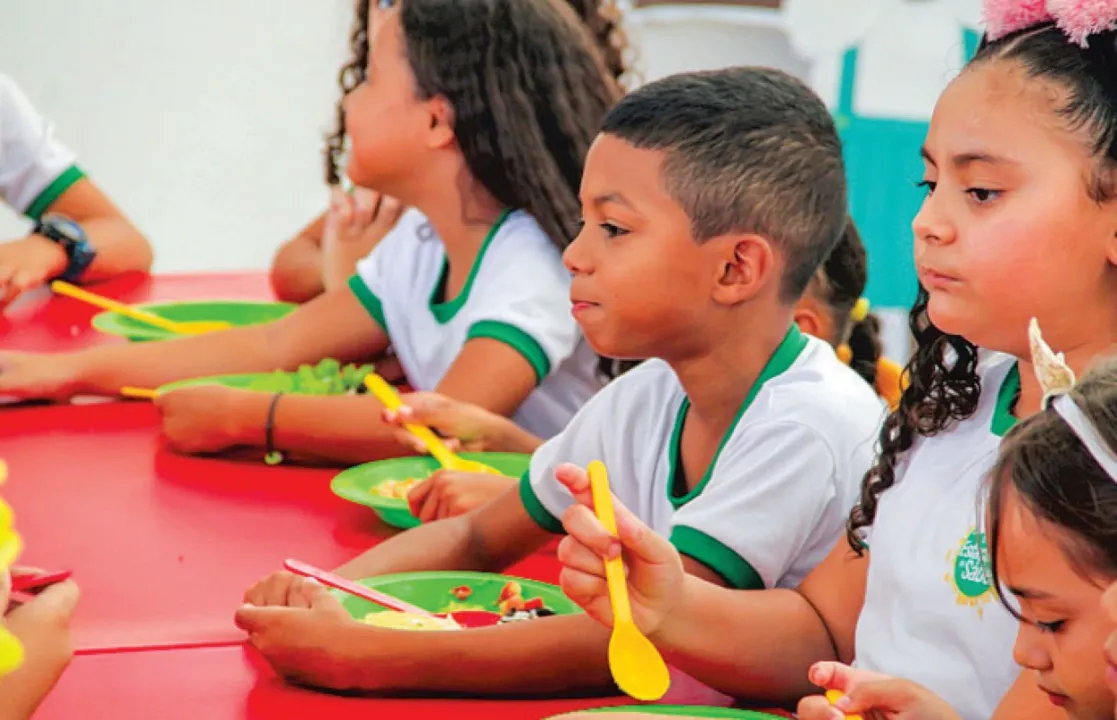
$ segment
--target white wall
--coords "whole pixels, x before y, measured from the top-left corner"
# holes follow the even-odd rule
[[[324,206],[320,150],[323,132],[332,127],[336,71],[346,56],[351,0],[96,0],[1,0],[0,71],[16,79],[40,110],[55,121],[59,136],[76,150],[82,165],[154,240],[159,271],[265,268],[277,243],[293,234]],[[21,234],[27,225],[4,209],[0,210],[0,238]]]

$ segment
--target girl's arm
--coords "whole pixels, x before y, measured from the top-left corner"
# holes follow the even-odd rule
[[[306,303],[322,294],[325,289],[322,270],[322,238],[328,213],[322,213],[306,227],[294,238],[281,246],[274,257],[270,273],[271,287],[280,300],[297,303]]]
[[[389,343],[386,335],[348,290],[327,293],[274,323],[159,342],[114,344],[72,353],[48,354],[0,353],[0,395],[65,399],[77,394],[116,395],[123,386],[154,388],[176,380],[228,373],[268,372],[277,369],[294,370],[298,365],[332,357],[342,362],[360,361],[383,352]]]
[[[398,428],[383,421],[383,407],[373,397],[362,395],[332,397],[288,395],[277,401],[272,434],[274,448],[295,456],[331,462],[356,463],[415,454],[414,446],[399,437]],[[169,393],[156,401],[164,415],[164,430],[173,447],[182,452],[217,452],[233,447],[264,447],[266,443],[266,420],[272,395],[221,388],[193,387]],[[534,371],[519,353],[500,342],[487,339],[468,341],[439,388],[441,392],[494,413],[512,414],[535,387]],[[331,291],[298,311],[303,313],[337,294]],[[358,300],[347,291],[340,291],[362,313]],[[364,325],[372,324],[365,314]],[[350,327],[341,319],[341,327]]]

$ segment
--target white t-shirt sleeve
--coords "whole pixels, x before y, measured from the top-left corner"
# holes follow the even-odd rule
[[[570,275],[563,265],[560,254],[530,217],[521,215],[509,219],[506,231],[514,236],[500,238],[500,245],[492,248],[480,273],[470,301],[468,339],[489,338],[507,344],[523,356],[535,371],[537,383],[541,383],[575,352],[581,338],[580,330],[570,311],[569,297]]]
[[[16,210],[34,219],[42,215],[59,196],[85,175],[76,167],[74,153],[55,139],[52,125],[37,112],[21,89],[9,78],[0,74],[0,195]]]
[[[609,404],[598,395],[587,403],[573,418],[564,431],[541,446],[533,454],[529,470],[521,479],[520,490],[521,501],[529,514],[538,525],[549,532],[560,534],[564,532],[561,519],[566,509],[574,503],[574,499],[564,485],[557,480],[554,473],[556,466],[570,462],[583,468],[596,459],[607,461],[603,439],[608,432]]]
[[[383,298],[390,297],[392,292],[391,282],[401,274],[410,274],[414,271],[413,248],[406,247],[409,243],[426,242],[417,237],[418,226],[425,222],[425,218],[414,209],[407,210],[397,223],[374,248],[371,253],[357,263],[355,273],[348,281],[349,288],[373,318],[385,332],[389,332],[383,307]]]
[[[834,522],[845,510],[834,481],[836,463],[828,446],[817,431],[799,422],[774,420],[738,429],[740,437],[732,439],[722,452],[711,480],[675,513],[671,535],[672,543],[682,552],[719,573],[733,587],[744,589],[774,588],[811,543],[820,523]]]

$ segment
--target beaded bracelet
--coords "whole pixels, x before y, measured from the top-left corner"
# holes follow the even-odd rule
[[[268,465],[276,465],[280,464],[284,461],[284,457],[283,453],[275,448],[274,441],[274,433],[275,417],[276,411],[279,401],[283,394],[282,392],[276,392],[272,398],[267,413],[265,427],[265,436],[266,446],[265,463]]]

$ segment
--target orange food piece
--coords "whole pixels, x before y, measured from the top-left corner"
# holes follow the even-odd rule
[[[464,585],[452,588],[451,592],[458,601],[466,601],[472,594],[472,590],[469,586]]]

